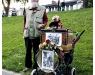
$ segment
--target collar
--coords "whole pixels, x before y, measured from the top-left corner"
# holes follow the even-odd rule
[[[37,10],[37,7],[30,9],[34,11]]]

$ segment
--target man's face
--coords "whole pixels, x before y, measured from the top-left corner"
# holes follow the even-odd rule
[[[38,5],[38,0],[31,0],[31,4],[30,7],[33,8],[38,7],[39,3]]]
[[[38,0],[31,0],[31,2],[38,2]]]

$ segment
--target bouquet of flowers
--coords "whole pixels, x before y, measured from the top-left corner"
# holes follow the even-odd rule
[[[63,51],[63,49],[60,45],[60,47],[58,46],[53,42],[48,39],[47,40],[39,45],[39,50],[55,50],[59,55],[60,51]]]
[[[39,46],[39,50],[44,50],[42,49],[49,50],[55,50],[57,47],[57,45],[53,42],[49,40],[46,40],[46,41],[40,44]]]

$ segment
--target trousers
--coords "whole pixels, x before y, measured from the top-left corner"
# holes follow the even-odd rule
[[[25,47],[26,47],[26,56],[25,56],[25,67],[29,68],[32,67],[32,56],[33,56],[34,59],[34,65],[33,65],[33,68],[37,68],[38,66],[35,58],[35,55],[37,54],[37,51],[39,49],[39,44],[40,44],[40,37],[34,39],[25,38],[24,40],[25,40]],[[33,50],[33,53],[32,53],[32,50]],[[31,55],[34,54],[34,55]],[[33,49],[32,49],[33,48]]]

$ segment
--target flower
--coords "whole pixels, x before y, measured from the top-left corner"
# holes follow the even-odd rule
[[[55,50],[57,47],[57,45],[53,42],[48,39],[47,40],[39,45],[39,50],[47,49],[46,50],[48,49],[49,50]]]
[[[48,38],[46,41],[47,44],[51,42],[50,41]]]
[[[45,42],[43,42],[43,46],[46,46],[47,43]]]
[[[60,60],[62,60],[62,59],[64,55],[63,53],[59,55]]]
[[[50,43],[53,47],[55,44],[54,42],[50,42]]]

